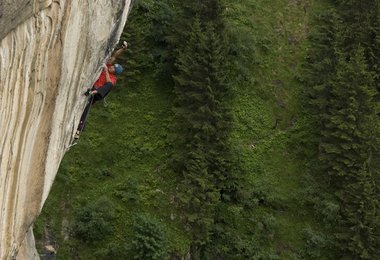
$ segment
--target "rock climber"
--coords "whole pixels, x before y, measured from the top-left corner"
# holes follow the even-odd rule
[[[121,48],[114,52],[107,64],[104,66],[103,70],[98,79],[94,84],[92,88],[88,89],[85,95],[94,95],[94,102],[101,100],[110,92],[112,88],[116,83],[117,79],[117,75],[121,74],[124,68],[119,64],[113,64],[118,57],[126,50],[128,46],[127,42],[124,41],[122,48]]]
[[[85,93],[86,96],[90,96],[88,103],[85,108],[80,120],[74,139],[78,139],[85,125],[87,115],[90,108],[92,104],[93,104],[97,101],[104,99],[109,93],[113,87],[116,83],[117,79],[117,75],[120,75],[123,71],[123,67],[119,64],[114,64],[115,60],[128,48],[128,43],[124,41],[122,47],[116,51],[114,53],[109,60],[105,66],[104,66],[102,71],[92,88],[89,88]]]

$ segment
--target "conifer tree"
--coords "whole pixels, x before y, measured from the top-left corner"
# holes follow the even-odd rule
[[[176,127],[178,143],[174,159],[173,168],[178,174],[178,197],[182,208],[186,213],[186,221],[191,231],[192,236],[192,255],[196,258],[201,257],[204,245],[209,241],[212,228],[215,221],[215,207],[223,201],[234,199],[240,178],[231,172],[231,156],[228,144],[229,125],[230,118],[226,103],[229,91],[226,76],[226,58],[228,45],[222,31],[223,25],[220,15],[221,9],[219,1],[212,0],[200,2],[183,2],[183,17],[187,19],[182,28],[182,41],[176,43],[176,64],[177,72],[173,77],[175,84],[174,92],[176,97],[174,110],[177,122]]]
[[[337,56],[335,52],[335,48],[337,35],[337,27],[340,22],[336,13],[333,9],[329,9],[315,15],[315,23],[309,36],[310,47],[304,64],[303,79],[305,86],[304,94],[305,96],[305,103],[308,110],[307,113],[313,124],[310,128],[310,136],[309,140],[313,140],[313,144],[309,144],[310,150],[315,151],[314,158],[317,159],[319,142],[324,126],[324,122],[328,107],[332,89],[331,82],[335,76],[337,61]],[[323,182],[327,178],[323,177],[319,179]],[[314,164],[319,165],[319,163]]]
[[[193,235],[193,241],[197,246],[208,240],[210,227],[213,222],[213,213],[215,206],[219,199],[219,195],[213,180],[208,165],[208,145],[216,130],[213,124],[213,108],[215,105],[215,99],[212,90],[212,83],[209,77],[207,70],[209,66],[207,58],[209,54],[207,52],[207,35],[202,31],[200,19],[196,19],[193,23],[193,28],[189,35],[188,43],[183,51],[180,52],[176,63],[179,73],[174,76],[175,84],[176,104],[175,113],[177,118],[180,142],[180,148],[176,162],[175,171],[180,173],[179,197],[186,213],[187,222],[191,227],[191,232]],[[193,249],[194,255],[198,249]]]
[[[133,83],[138,82],[141,78],[141,72],[143,68],[149,68],[152,64],[152,58],[149,52],[147,50],[151,47],[147,44],[147,40],[151,26],[151,20],[145,18],[142,14],[146,14],[152,12],[151,7],[143,3],[145,2],[138,2],[134,4],[134,8],[129,17],[129,21],[126,26],[127,30],[124,30],[122,36],[122,40],[128,41],[129,47],[127,50],[128,54],[123,56],[125,57],[120,57],[121,62],[123,62],[127,68],[125,73],[128,83]]]
[[[319,148],[320,180],[328,192],[334,195],[340,206],[340,216],[338,225],[332,231],[335,235],[337,248],[340,252],[340,257],[350,259],[375,259],[379,257],[377,250],[379,243],[379,197],[378,192],[379,162],[375,159],[379,153],[379,106],[377,100],[379,81],[377,74],[379,51],[378,47],[377,22],[379,16],[378,1],[343,1],[336,1],[337,13],[332,12],[326,16],[321,16],[322,27],[317,28],[317,32],[311,39],[311,51],[308,57],[308,63],[305,79],[309,89],[307,93],[310,99],[311,109],[319,126],[317,132]]]
[[[320,144],[320,160],[323,164],[330,178],[330,186],[341,204],[341,222],[336,234],[343,256],[358,259],[370,259],[377,254],[375,249],[379,238],[372,232],[377,229],[377,221],[379,214],[379,205],[375,190],[374,179],[371,174],[378,169],[372,169],[372,164],[367,164],[376,148],[376,134],[372,130],[372,126],[377,121],[376,114],[378,109],[374,99],[376,92],[372,87],[372,76],[365,63],[363,48],[359,48],[348,56],[341,54],[338,64],[336,78],[332,85],[331,97],[325,119],[325,123]]]
[[[371,42],[371,35],[369,32],[371,29],[373,23],[373,19],[374,9],[376,5],[376,1],[367,1],[345,0],[338,0],[337,9],[343,21],[345,26],[341,28],[344,35],[343,41],[341,47],[348,51],[355,49],[355,46],[360,43],[365,50],[370,46]]]

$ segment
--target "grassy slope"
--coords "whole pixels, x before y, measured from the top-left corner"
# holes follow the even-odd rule
[[[273,239],[273,246],[276,252],[283,259],[291,259],[305,248],[305,240],[303,236],[303,230],[309,226],[314,227],[318,226],[310,211],[305,208],[303,199],[307,191],[307,176],[306,169],[302,161],[295,159],[293,133],[303,125],[302,114],[302,109],[299,99],[302,86],[296,80],[306,48],[306,36],[308,28],[308,20],[312,10],[312,1],[252,0],[250,1],[239,1],[228,4],[227,14],[233,27],[245,34],[246,42],[250,39],[255,47],[247,46],[255,52],[249,71],[253,74],[251,81],[242,81],[236,84],[235,89],[237,100],[234,110],[236,123],[233,138],[242,152],[244,167],[250,174],[251,183],[256,193],[263,198],[261,207],[255,210],[253,215],[258,218],[265,213],[274,218],[275,233]]]
[[[48,223],[59,244],[58,259],[69,259],[76,254],[85,259],[95,259],[94,252],[108,244],[113,244],[129,240],[131,233],[131,225],[134,213],[145,212],[163,221],[168,230],[171,247],[183,252],[186,250],[188,239],[178,223],[176,215],[170,204],[170,191],[175,189],[171,179],[165,176],[164,164],[170,150],[168,146],[167,134],[171,115],[170,107],[171,95],[163,83],[155,82],[148,72],[144,81],[132,86],[121,87],[122,81],[107,100],[109,106],[105,107],[100,103],[92,108],[88,122],[87,131],[83,133],[79,145],[73,147],[64,159],[51,194],[36,225],[36,236],[41,249],[44,235],[43,229]],[[246,74],[237,79],[234,89],[236,98],[233,108],[235,121],[232,139],[235,146],[241,151],[243,167],[249,174],[251,183],[256,193],[262,196],[261,206],[252,212],[254,218],[271,216],[274,220],[275,229],[270,246],[284,259],[290,258],[306,246],[301,231],[308,225],[317,226],[312,217],[303,206],[302,201],[305,192],[304,181],[305,171],[301,161],[294,158],[290,145],[293,131],[302,124],[300,106],[297,100],[301,87],[295,79],[305,50],[305,38],[311,5],[311,1],[293,0],[237,0],[227,3],[226,15],[231,26],[247,49],[246,64],[243,64]],[[116,233],[99,244],[86,244],[70,239],[64,242],[61,224],[71,220],[73,212],[87,203],[104,195],[112,199],[117,210],[117,217],[113,223]],[[123,190],[125,196],[115,196],[114,190]]]
[[[140,84],[121,89],[120,84],[107,99],[107,108],[101,103],[96,104],[91,110],[86,131],[82,135],[79,144],[73,147],[66,156],[62,164],[55,183],[37,225],[36,237],[41,239],[43,235],[43,226],[50,222],[60,247],[59,259],[69,259],[75,251],[85,259],[92,259],[96,248],[104,247],[104,241],[99,245],[85,245],[75,241],[64,242],[61,237],[62,223],[63,218],[71,220],[72,212],[83,206],[86,202],[96,200],[103,195],[113,199],[117,212],[117,217],[113,223],[116,236],[108,237],[107,242],[111,244],[121,242],[130,237],[132,219],[135,214],[144,212],[170,223],[169,236],[174,238],[172,247],[183,251],[181,243],[187,239],[181,233],[177,231],[176,220],[170,221],[170,210],[168,188],[161,170],[167,156],[166,142],[170,115],[170,94],[164,91],[165,86],[156,87],[148,78]],[[121,191],[123,195],[115,196],[115,190]]]

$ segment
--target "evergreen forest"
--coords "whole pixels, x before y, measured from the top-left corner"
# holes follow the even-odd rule
[[[34,227],[37,247],[42,258],[49,259],[45,245],[52,245],[56,250],[56,259],[199,259],[222,260],[234,259],[380,259],[380,0],[149,0],[135,1],[121,39],[129,42],[128,50],[119,61],[126,69],[108,97],[91,108],[86,127],[77,145],[73,146],[65,156],[48,199]]]

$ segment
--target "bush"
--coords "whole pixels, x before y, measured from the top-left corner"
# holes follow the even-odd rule
[[[303,256],[307,259],[319,259],[321,258],[322,250],[328,245],[328,241],[324,235],[325,234],[323,234],[319,232],[315,232],[311,227],[308,227],[303,229],[303,236],[306,242],[306,246],[304,250],[303,251]]]
[[[165,259],[167,255],[167,240],[165,232],[163,227],[161,223],[156,220],[149,217],[145,215],[140,215],[135,218],[135,222],[133,227],[134,233],[132,240],[131,250],[133,255],[134,259],[144,259],[148,260],[152,259]]]
[[[73,230],[75,236],[81,240],[89,242],[98,240],[102,239],[107,235],[111,233],[113,229],[111,224],[112,218],[113,220],[115,214],[112,203],[108,198],[102,197],[96,201],[89,203],[78,211],[76,213],[74,217]]]
[[[129,177],[128,176],[124,182],[117,184],[117,185],[114,192],[113,193],[114,196],[124,202],[128,203],[135,202],[139,201],[140,197],[139,190],[139,186],[137,181]]]

